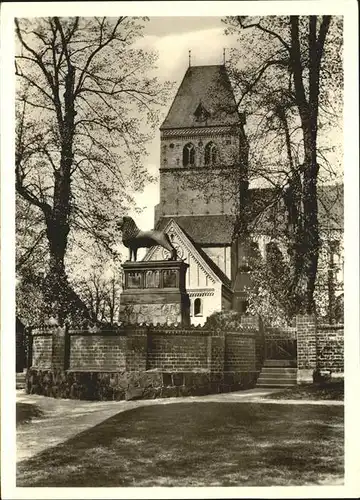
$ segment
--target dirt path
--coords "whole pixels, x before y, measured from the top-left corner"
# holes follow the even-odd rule
[[[17,391],[17,402],[34,405],[42,412],[42,416],[34,418],[29,422],[18,425],[17,430],[17,462],[31,457],[50,447],[55,446],[84,431],[96,425],[118,413],[142,406],[188,402],[256,402],[276,404],[300,404],[343,405],[342,401],[315,401],[293,400],[279,400],[263,399],[268,395],[279,390],[277,389],[257,389],[230,393],[195,397],[158,399],[152,400],[128,401],[85,401],[49,398],[44,396],[32,395],[27,395],[23,390]]]

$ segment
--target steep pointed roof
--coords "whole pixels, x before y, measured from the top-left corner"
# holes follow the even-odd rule
[[[188,68],[168,113],[168,114],[159,130],[178,128],[206,126],[234,125],[241,122],[231,84],[226,69],[224,65],[210,65],[208,66],[193,66]],[[199,113],[199,109],[204,110],[204,113]]]
[[[218,215],[200,215],[166,216],[161,217],[157,224],[156,229],[160,230],[164,230],[170,220],[174,220],[183,231],[194,241],[198,244],[204,246],[213,244],[222,245],[229,245],[232,240],[233,231],[235,220],[235,216],[231,215],[222,214]]]

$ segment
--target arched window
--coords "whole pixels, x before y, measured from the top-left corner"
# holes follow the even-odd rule
[[[183,151],[183,166],[193,166],[195,163],[195,148],[193,144],[189,143],[184,146]]]
[[[205,147],[205,165],[213,165],[217,163],[218,159],[217,148],[215,144],[213,142],[209,142]]]
[[[200,298],[196,298],[194,302],[194,316],[201,316],[202,314],[202,307],[201,300]]]

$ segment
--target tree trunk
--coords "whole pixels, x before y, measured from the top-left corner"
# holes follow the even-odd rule
[[[309,16],[308,57],[308,75],[309,99],[306,98],[304,82],[303,63],[300,47],[299,24],[299,16],[290,16],[291,47],[291,64],[293,72],[296,100],[300,116],[304,142],[303,191],[303,235],[304,265],[306,280],[305,310],[309,315],[315,312],[314,294],[318,263],[319,247],[317,192],[317,180],[319,168],[317,162],[317,129],[319,97],[320,66],[326,37],[332,16],[323,16],[320,26],[318,38],[316,33],[317,21],[317,16]]]
[[[68,242],[69,226],[71,187],[71,170],[73,162],[73,141],[75,129],[74,89],[75,74],[75,68],[69,63],[67,74],[65,78],[64,107],[63,116],[59,100],[57,112],[61,144],[60,167],[54,171],[54,185],[53,206],[50,212],[46,216],[47,237],[49,242],[50,264],[49,273],[45,286],[45,296],[52,314],[56,315],[60,325],[68,315],[78,310],[88,318],[89,314],[85,305],[69,285],[66,274],[64,261]]]
[[[316,134],[314,134],[313,128],[310,123],[306,130],[304,126],[305,142],[304,140],[305,158],[303,184],[303,199],[304,221],[304,245],[306,250],[305,255],[306,293],[306,300],[305,305],[307,314],[311,314],[315,312],[314,294],[318,263],[319,247],[318,213],[317,192],[317,185],[318,167],[316,155]]]

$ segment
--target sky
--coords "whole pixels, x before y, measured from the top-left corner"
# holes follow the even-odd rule
[[[202,65],[221,64],[223,60],[223,49],[233,45],[229,36],[224,35],[225,25],[221,22],[221,17],[172,17],[166,18],[152,17],[146,25],[144,32],[145,35],[138,45],[158,52],[157,74],[160,79],[176,82],[173,94],[174,97],[189,64],[188,51],[191,50],[191,65]],[[147,186],[143,192],[136,195],[137,206],[144,209],[141,214],[134,212],[130,213],[141,229],[148,230],[154,228],[154,206],[159,202],[159,184],[157,182]],[[157,131],[156,136],[148,148],[149,156],[146,164],[150,173],[157,176],[159,172],[160,150],[160,132]],[[161,121],[164,119],[172,102],[171,98],[162,111]]]
[[[225,35],[224,31],[225,27],[221,17],[151,17],[145,26],[144,36],[137,44],[140,48],[158,51],[158,57],[156,73],[160,80],[169,80],[175,83],[172,97],[162,111],[160,123],[165,117],[189,64],[189,50],[191,50],[191,65],[200,65],[223,64],[223,49],[229,49],[237,45],[236,36]],[[141,208],[143,212],[134,211],[130,214],[141,229],[148,230],[154,228],[154,207],[159,201],[159,181],[147,186],[143,192],[136,194],[137,208]],[[160,149],[160,133],[158,129],[154,139],[148,147],[149,155],[146,159],[146,166],[151,174],[158,177],[159,171]],[[342,130],[336,127],[326,136],[324,144],[342,146]],[[341,148],[332,161],[334,165],[338,157],[342,155]],[[331,152],[327,157],[331,161]]]

